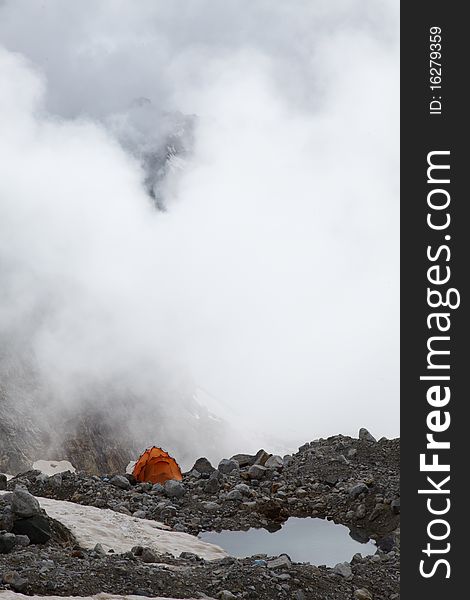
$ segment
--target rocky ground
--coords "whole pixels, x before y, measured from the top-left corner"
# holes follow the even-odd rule
[[[275,528],[291,516],[325,518],[348,526],[357,539],[374,538],[379,548],[372,557],[355,556],[350,563],[342,563],[333,568],[291,562],[288,557],[255,556],[245,559],[225,558],[209,562],[187,552],[177,557],[137,546],[125,554],[105,553],[102,548],[84,549],[54,521],[38,526],[49,539],[27,544],[26,534],[34,537],[38,530],[23,522],[45,515],[17,515],[13,496],[7,493],[1,500],[0,528],[7,532],[0,534],[0,589],[12,589],[29,594],[62,595],[89,595],[101,592],[184,598],[210,598],[226,600],[234,598],[316,600],[322,599],[395,600],[399,598],[399,440],[374,440],[367,431],[361,430],[359,439],[337,436],[304,444],[296,454],[282,458],[259,451],[256,456],[237,455],[214,466],[201,457],[180,482],[167,482],[164,486],[138,483],[130,475],[89,476],[82,474],[63,473],[49,477],[36,471],[27,472],[2,485],[10,491],[29,490],[33,495],[103,508],[139,518],[156,520],[169,526],[175,531],[197,534],[202,531],[241,530],[251,527]]]

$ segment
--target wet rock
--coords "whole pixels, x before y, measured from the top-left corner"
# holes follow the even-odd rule
[[[26,490],[17,488],[13,493],[11,500],[11,512],[17,517],[31,517],[40,513],[40,505],[36,498]]]
[[[369,442],[373,442],[375,443],[377,441],[366,428],[361,428],[359,431],[359,439],[363,441]]]
[[[211,474],[215,469],[207,458],[203,457],[200,457],[195,463],[193,467],[193,470],[197,470],[199,473],[204,474]]]
[[[230,459],[222,459],[219,464],[218,467],[218,471],[223,474],[227,475],[235,471],[239,471],[239,464],[236,460]]]
[[[110,480],[110,484],[118,488],[125,490],[127,490],[131,488],[131,484],[129,480],[125,477],[121,475],[114,475]]]
[[[165,494],[170,498],[179,498],[183,497],[185,493],[185,489],[184,484],[180,482],[175,480],[169,480],[165,482],[164,487]]]

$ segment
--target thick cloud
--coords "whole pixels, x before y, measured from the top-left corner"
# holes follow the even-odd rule
[[[338,432],[355,433],[363,424],[379,435],[398,434],[398,81],[397,12],[394,2],[294,2],[189,0],[181,3],[150,1],[49,1],[34,3],[17,0],[0,4],[1,139],[0,144],[0,251],[3,285],[0,313],[3,331],[30,340],[41,375],[63,404],[77,402],[82,390],[109,382],[153,403],[173,402],[172,428],[179,419],[178,434],[184,437],[184,420],[178,414],[191,414],[190,394],[233,424],[227,444],[238,451],[245,436],[255,448],[271,439],[287,445]],[[135,117],[135,99],[150,98],[152,109],[140,112],[138,143],[159,139],[177,114],[194,115],[192,149],[159,183],[167,212],[156,211],[144,188],[145,175],[133,145],[123,145],[123,131]]]

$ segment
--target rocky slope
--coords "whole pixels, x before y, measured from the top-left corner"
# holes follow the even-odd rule
[[[224,460],[215,468],[205,459],[199,459],[181,482],[167,482],[164,486],[136,483],[131,476],[120,474],[99,477],[65,473],[48,477],[33,470],[8,482],[9,490],[22,485],[35,495],[106,509],[138,519],[151,519],[165,524],[174,531],[195,534],[199,532],[226,529],[238,530],[254,527],[276,528],[290,516],[327,518],[350,527],[352,534],[360,539],[374,538],[378,546],[377,554],[369,557],[355,556],[350,563],[343,563],[332,568],[292,562],[288,557],[253,556],[242,560],[230,557],[209,561],[187,552],[177,556],[152,550],[139,543],[129,552],[118,554],[98,548],[89,549],[69,541],[68,547],[51,537],[47,544],[23,546],[17,545],[8,553],[0,556],[0,571],[3,575],[3,588],[15,587],[5,573],[15,572],[22,581],[23,590],[30,594],[90,595],[102,592],[185,598],[219,598],[225,600],[237,598],[316,600],[322,599],[395,600],[399,597],[399,440],[382,440],[376,442],[366,431],[361,431],[360,439],[338,436],[305,444],[296,454],[280,458],[261,451],[255,456],[240,455]]]

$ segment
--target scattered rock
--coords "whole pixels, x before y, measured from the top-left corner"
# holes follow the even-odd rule
[[[5,532],[0,532],[0,554],[7,554],[13,549],[16,544],[16,537],[14,534]]]
[[[143,548],[141,555],[142,561],[146,563],[154,563],[159,562],[160,558],[160,556],[157,552],[150,548]]]
[[[185,489],[184,484],[179,481],[173,480],[169,480],[165,482],[164,487],[165,494],[170,498],[181,498],[185,493]]]
[[[28,580],[20,575],[17,571],[10,571],[3,574],[3,583],[8,584],[15,591],[21,593],[25,591],[28,584]]]
[[[238,471],[240,467],[239,468],[239,464],[236,460],[230,459],[222,459],[219,464],[218,467],[218,471],[223,474],[227,475],[233,472],[234,471]]]
[[[131,484],[129,480],[125,477],[121,475],[114,475],[110,480],[110,484],[118,488],[125,490],[127,490],[131,488]]]
[[[369,490],[368,486],[364,483],[361,482],[353,486],[349,489],[349,496],[352,498],[357,498],[360,494],[365,493],[367,494]]]

